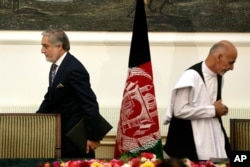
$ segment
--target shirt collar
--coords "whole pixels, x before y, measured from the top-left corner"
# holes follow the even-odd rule
[[[67,53],[66,51],[55,63],[57,66],[58,68],[64,59]]]
[[[213,72],[213,71],[209,69],[205,63],[204,61],[202,64],[202,71],[208,75],[214,77],[212,76],[217,76],[217,74]]]

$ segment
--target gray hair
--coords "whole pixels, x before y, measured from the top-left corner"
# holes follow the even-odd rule
[[[66,51],[69,51],[70,49],[70,43],[68,37],[64,31],[60,29],[48,29],[42,32],[43,37],[44,36],[48,36],[49,38],[49,42],[55,45],[56,46],[60,45],[61,44],[62,44],[62,48]]]
[[[209,52],[210,55],[212,55],[217,52],[219,51],[217,50],[224,49],[226,51],[228,51],[230,49],[229,46],[230,43],[228,41],[222,40],[222,41],[215,43],[211,48]]]

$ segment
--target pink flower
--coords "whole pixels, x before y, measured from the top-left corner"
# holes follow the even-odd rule
[[[73,161],[71,160],[68,161],[63,163],[63,167],[69,167],[69,164]]]
[[[55,161],[52,163],[52,167],[60,167],[61,163],[60,161]]]
[[[189,167],[215,167],[213,163],[209,161],[201,162],[195,162],[189,161],[191,162],[191,166]]]
[[[125,163],[121,160],[113,159],[110,161],[111,166],[114,167],[120,167]]]
[[[102,167],[112,167],[112,164],[107,162],[103,162],[102,165]]]

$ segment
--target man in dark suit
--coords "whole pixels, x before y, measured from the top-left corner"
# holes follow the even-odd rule
[[[99,108],[96,96],[91,87],[90,82],[89,75],[82,63],[69,53],[70,47],[69,39],[64,31],[59,29],[49,29],[42,33],[41,51],[45,56],[47,61],[51,62],[53,67],[51,67],[48,90],[44,97],[44,99],[37,112],[38,113],[58,113],[61,115],[62,149],[62,158],[78,158],[82,157],[87,158],[94,158],[95,154],[94,150],[99,146],[101,138],[98,134],[98,127],[96,126],[99,116]],[[83,116],[87,125],[87,147],[86,152],[82,152],[78,147],[76,147],[66,135],[79,121]]]

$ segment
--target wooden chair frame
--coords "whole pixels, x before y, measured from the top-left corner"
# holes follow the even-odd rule
[[[61,118],[59,114],[47,114],[25,113],[0,113],[0,158],[61,158]]]
[[[250,119],[230,119],[230,142],[232,151],[250,151]]]

